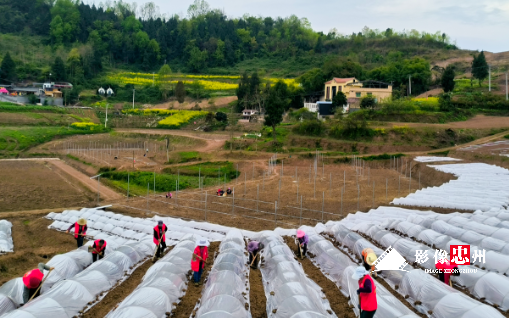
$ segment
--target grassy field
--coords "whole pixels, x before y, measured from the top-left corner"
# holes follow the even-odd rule
[[[20,127],[0,127],[0,157],[14,157],[31,148],[50,141],[54,139],[77,134],[88,134],[95,133],[87,130],[63,127],[38,127],[22,126]]]
[[[232,162],[205,162],[205,163],[188,166],[167,168],[163,169],[163,173],[155,173],[155,192],[175,191],[178,182],[180,190],[195,188],[200,187],[200,178],[202,186],[207,186],[220,185],[233,179],[240,174],[233,166]],[[129,190],[130,194],[139,195],[146,195],[148,186],[150,193],[153,193],[154,187],[154,172],[149,172],[137,171],[133,172],[123,171],[104,171],[102,177],[107,178],[112,185],[123,191],[127,191],[129,178]]]
[[[99,123],[98,117],[93,109],[68,109],[60,107],[30,105],[22,106],[10,103],[0,102],[0,126],[12,126],[16,125],[31,126],[67,126],[76,122],[86,122]]]

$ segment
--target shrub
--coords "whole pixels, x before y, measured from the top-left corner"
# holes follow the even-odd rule
[[[90,122],[76,122],[71,124],[72,127],[78,129],[83,130],[94,131],[98,131],[103,130],[103,126],[101,125]]]
[[[215,119],[218,121],[222,122],[226,122],[227,120],[227,115],[225,113],[221,112],[217,112],[215,115]]]
[[[302,135],[319,136],[323,134],[325,130],[325,126],[321,121],[314,119],[316,120],[307,120],[299,124],[295,127],[293,129],[294,132]]]

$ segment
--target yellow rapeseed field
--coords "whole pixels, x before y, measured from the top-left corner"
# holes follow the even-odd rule
[[[241,76],[221,75],[203,75],[181,74],[171,74],[166,77],[170,80],[164,81],[165,83],[176,84],[179,80],[183,79],[182,82],[186,84],[191,84],[196,81],[203,86],[205,90],[216,91],[234,90],[238,88],[238,83],[236,83]],[[151,85],[159,83],[158,76],[148,73],[121,72],[123,73],[112,74],[107,77],[109,79],[118,83],[138,85]],[[265,80],[275,83],[280,80],[284,82],[289,86],[294,86],[298,85],[295,79],[271,78],[265,78]],[[186,80],[187,77],[190,80]]]

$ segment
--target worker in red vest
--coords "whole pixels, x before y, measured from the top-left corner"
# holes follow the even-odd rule
[[[359,287],[357,293],[359,296],[359,300],[360,318],[373,318],[377,309],[377,305],[376,286],[368,270],[367,270],[363,266],[356,268],[352,278],[358,281]]]
[[[201,284],[200,282],[204,267],[208,257],[208,249],[209,243],[207,239],[201,238],[196,241],[196,247],[193,253],[191,264],[191,268],[194,273],[194,277],[195,287]]]
[[[77,241],[77,247],[79,248],[84,245],[83,244],[84,238],[86,234],[87,230],[87,220],[83,218],[80,218],[76,223],[70,226],[66,232],[68,234],[73,227],[74,225],[75,233],[74,231],[74,236]]]
[[[93,258],[93,262],[96,262],[98,258],[99,260],[103,258],[105,253],[105,250],[107,245],[106,241],[102,240],[96,240],[93,245],[92,254]]]
[[[24,284],[23,299],[25,305],[33,295],[36,299],[40,294],[40,286],[44,276],[43,271],[46,270],[50,271],[54,269],[54,267],[51,267],[43,263],[39,263],[37,268],[30,271],[25,274],[22,279]]]
[[[153,241],[156,245],[157,250],[156,253],[156,258],[160,258],[166,247],[166,243],[165,242],[166,238],[165,233],[167,232],[167,228],[165,224],[164,224],[162,220],[159,220],[158,223],[159,224],[154,227],[154,234]],[[162,235],[162,240],[161,238]],[[160,244],[159,242],[160,239]]]

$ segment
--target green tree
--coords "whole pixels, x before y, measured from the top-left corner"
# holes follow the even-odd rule
[[[51,14],[53,19],[51,23],[52,24],[57,17],[60,17],[62,19],[55,24],[55,28],[58,24],[59,31],[63,31],[61,38],[65,44],[73,41],[79,31],[80,17],[80,13],[77,6],[70,0],[56,0],[55,4],[51,10]],[[52,38],[55,31],[51,25],[50,26]]]
[[[454,77],[455,79],[455,73],[454,66],[450,65],[448,65],[445,70],[442,76],[441,81],[441,85],[444,90],[445,93],[451,92],[454,90],[455,84]]]
[[[208,3],[204,0],[195,0],[193,4],[189,6],[187,13],[188,13],[189,18],[193,19],[207,14],[210,10],[210,7]]]
[[[250,88],[250,81],[249,76],[247,72],[244,72],[241,77],[239,81],[239,84],[236,90],[237,100],[238,98],[237,107],[237,112],[242,112],[242,110],[248,107],[248,99]]]
[[[373,110],[376,106],[376,100],[374,97],[370,96],[366,96],[361,99],[360,107],[363,109],[368,109]]]
[[[476,57],[475,54],[472,63],[472,77],[478,80],[479,82],[479,86],[481,86],[482,82],[488,77],[489,73],[489,67],[486,60],[484,53],[484,51],[481,51]]]
[[[51,69],[52,77],[53,78],[57,81],[65,81],[66,79],[66,74],[65,65],[61,57],[57,56],[53,64]]]
[[[265,112],[266,113],[264,125],[267,126],[272,127],[273,131],[273,137],[275,143],[277,141],[276,136],[276,126],[282,122],[284,112],[290,102],[288,95],[288,88],[286,84],[282,81],[278,81],[275,85],[270,88],[266,103]]]
[[[323,91],[324,87],[325,80],[325,76],[322,70],[318,68],[315,68],[308,71],[299,77],[298,80],[305,92],[306,93],[312,93],[320,91]]]
[[[158,84],[160,85],[162,94],[164,99],[167,99],[169,91],[171,90],[170,78],[169,77],[172,72],[170,67],[168,64],[164,64],[160,69],[158,73]]]
[[[17,79],[16,66],[15,62],[12,59],[9,53],[10,52],[7,52],[4,57],[0,66],[0,81],[4,82],[5,83],[10,83],[16,80]]]
[[[184,84],[182,81],[178,81],[178,82],[175,89],[175,95],[179,103],[183,103],[185,99],[186,93]]]
[[[190,52],[190,56],[187,64],[191,71],[194,72],[201,72],[206,66],[207,58],[208,54],[207,50],[201,51],[196,46],[192,48]]]
[[[224,124],[227,120],[227,114],[222,112],[217,112],[215,115],[215,119],[220,122],[224,122]]]
[[[342,107],[348,103],[346,95],[343,92],[339,91],[341,92],[337,92],[337,93],[334,98],[333,97],[332,104],[333,108]]]

